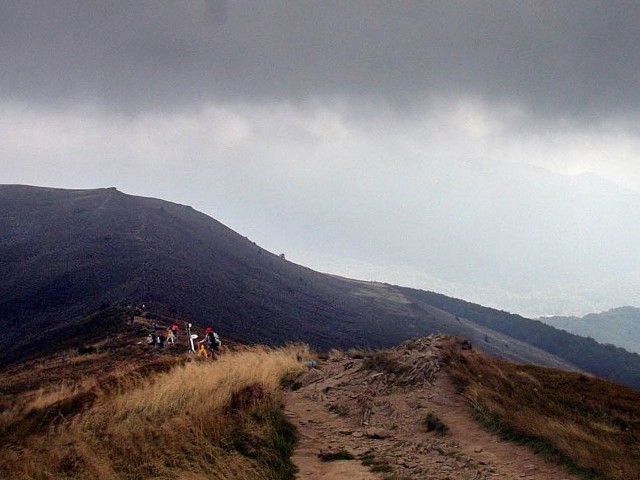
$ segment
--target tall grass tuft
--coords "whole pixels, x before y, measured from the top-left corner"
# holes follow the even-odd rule
[[[19,446],[4,448],[0,460],[0,476],[4,478],[27,479],[137,479],[141,478],[180,479],[214,478],[224,480],[293,478],[294,469],[288,460],[295,441],[294,432],[284,417],[281,407],[280,378],[303,369],[295,356],[295,348],[278,349],[254,348],[246,351],[228,354],[215,362],[190,362],[143,382],[128,390],[124,389],[102,399],[85,411],[53,426],[44,434],[34,435]]]

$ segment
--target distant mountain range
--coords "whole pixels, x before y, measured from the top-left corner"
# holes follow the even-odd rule
[[[592,313],[582,317],[570,316],[541,317],[540,320],[554,327],[579,335],[592,338],[599,342],[611,344],[627,349],[631,352],[640,353],[640,308],[627,306],[609,310],[601,313]]]
[[[520,362],[570,369],[581,369],[640,389],[640,356],[554,329],[542,323],[429,292],[323,274],[292,263],[265,250],[211,218],[188,207],[156,199],[129,196],[112,188],[92,190],[65,190],[13,185],[0,186],[0,326],[4,333],[0,338],[0,363],[15,362],[64,337],[72,326],[75,336],[87,315],[107,306],[154,302],[199,325],[213,325],[224,337],[245,342],[280,344],[292,341],[304,341],[319,349],[359,347],[376,348],[394,345],[406,339],[436,332],[463,336],[491,355]]]

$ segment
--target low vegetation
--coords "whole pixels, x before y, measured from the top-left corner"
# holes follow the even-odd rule
[[[372,451],[368,451],[360,456],[359,458],[362,464],[367,467],[373,472],[380,472],[385,473],[390,472],[393,470],[387,459],[377,457]]]
[[[372,472],[390,472],[393,470],[386,459],[382,458],[377,458],[373,452],[371,451],[365,453],[360,456],[360,461],[364,466],[369,468]]]
[[[539,348],[566,361],[582,370],[612,381],[640,390],[640,355],[611,345],[603,345],[590,338],[584,338],[514,314],[486,307],[432,292],[401,288],[402,292],[419,305],[435,307],[484,327],[488,328]]]
[[[342,417],[347,417],[349,414],[351,410],[350,406],[347,403],[343,402],[339,402],[331,405],[330,405],[328,409],[330,412]]]
[[[294,468],[288,460],[295,441],[294,429],[287,423],[281,408],[280,381],[301,369],[293,348],[274,350],[254,348],[224,356],[219,361],[192,361],[146,378],[140,377],[130,383],[121,382],[119,388],[96,398],[85,409],[62,415],[55,421],[48,421],[46,430],[4,439],[0,453],[0,477],[16,479],[62,479],[213,478],[225,480],[240,479],[293,479]],[[77,395],[79,391],[62,382],[58,388],[53,385],[30,404],[31,412]],[[12,409],[5,409],[4,425],[19,425],[19,421],[10,418]],[[13,411],[13,415],[23,414],[27,419],[31,413]]]
[[[349,452],[345,450],[341,450],[337,452],[321,452],[318,456],[321,461],[325,462],[345,460],[353,460],[355,457]]]
[[[130,390],[143,383],[149,378],[184,363],[186,357],[169,355],[159,356],[147,351],[127,348],[117,351],[80,355],[71,352],[45,357],[2,370],[3,383],[0,392],[0,447],[13,444],[32,435],[45,434],[49,428],[86,410],[110,396]]]
[[[384,373],[400,374],[408,371],[410,368],[402,362],[398,355],[389,351],[377,351],[366,355],[362,365],[362,367],[366,369]]]
[[[473,350],[461,350],[453,340],[448,348],[448,363],[456,381],[480,421],[488,428],[501,434],[506,438],[527,444],[546,457],[563,464],[571,471],[587,479],[629,480],[637,477],[640,470],[640,451],[637,447],[640,441],[640,393],[629,388],[584,375],[539,367],[518,365],[493,359]]]
[[[428,432],[434,432],[442,434],[446,434],[449,430],[449,427],[433,412],[429,412],[425,418],[424,423],[426,427]]]

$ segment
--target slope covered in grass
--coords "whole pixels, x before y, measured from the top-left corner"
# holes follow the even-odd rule
[[[626,387],[581,374],[533,366],[518,365],[494,359],[476,351],[459,349],[459,344],[452,342],[448,348],[448,363],[451,371],[478,418],[486,427],[499,432],[508,438],[526,443],[545,455],[563,463],[570,469],[581,474],[583,478],[621,480],[637,479],[640,471],[640,450],[636,447],[640,442],[640,393]]]
[[[434,306],[450,313],[469,320],[476,324],[529,344],[567,361],[582,370],[608,380],[621,383],[640,390],[640,355],[626,351],[613,345],[603,345],[590,338],[585,338],[554,328],[539,321],[525,318],[521,316],[471,303],[466,301],[445,296],[437,293],[405,288],[400,288],[406,295],[418,304]],[[526,362],[540,365],[540,362]]]
[[[406,340],[435,333],[463,336],[486,348],[486,352],[516,361],[572,369],[579,368],[601,375],[640,372],[640,356],[631,358],[613,350],[604,364],[579,363],[580,359],[590,359],[592,345],[579,344],[572,359],[563,358],[564,350],[545,351],[545,345],[531,346],[542,327],[553,333],[553,328],[525,319],[513,332],[489,325],[479,319],[430,304],[417,292],[384,284],[345,279],[310,270],[271,253],[208,216],[189,207],[165,201],[128,195],[114,189],[68,190],[0,184],[0,277],[0,366],[17,363],[68,343],[70,339],[117,326],[117,314],[90,319],[86,317],[109,305],[163,305],[163,309],[202,327],[215,320],[215,330],[227,340],[280,346],[288,342],[303,341],[319,349],[363,347],[386,348]],[[619,379],[633,385],[635,378]]]
[[[296,439],[281,410],[280,383],[282,378],[296,373],[301,367],[292,348],[274,350],[254,348],[226,355],[217,361],[193,361],[129,385],[121,384],[117,391],[107,394],[79,413],[71,412],[60,420],[50,422],[48,429],[20,439],[14,438],[0,446],[0,477],[18,479],[76,479],[169,478],[264,479],[292,478],[293,468],[287,459]],[[59,388],[58,395],[64,395],[65,389]]]

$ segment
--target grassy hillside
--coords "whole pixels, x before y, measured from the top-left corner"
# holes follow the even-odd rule
[[[592,339],[581,337],[523,317],[431,292],[409,289],[401,289],[415,301],[434,306],[511,337],[528,343],[566,360],[581,369],[603,378],[640,389],[640,355],[636,354],[614,346],[600,344]]]
[[[0,364],[18,360],[46,345],[67,341],[70,325],[84,322],[85,317],[105,305],[156,302],[200,325],[212,323],[223,336],[244,342],[276,345],[302,340],[320,349],[359,347],[387,347],[412,337],[438,332],[476,337],[493,336],[493,332],[467,328],[449,315],[416,306],[394,287],[345,279],[312,271],[270,253],[211,218],[188,207],[154,199],[126,195],[114,189],[66,190],[9,185],[0,187],[0,258],[7,260],[0,263],[0,327],[5,333],[0,339]],[[547,364],[549,355],[531,350],[521,354],[525,361]],[[519,346],[513,345],[511,352],[524,352]],[[499,342],[495,342],[487,347],[495,349]]]
[[[212,322],[224,336],[246,342],[282,344],[288,341],[305,340],[320,348],[391,345],[412,336],[428,334],[443,323],[429,315],[407,315],[406,307],[393,299],[373,301],[371,296],[359,294],[367,289],[365,285],[312,271],[270,253],[211,218],[188,207],[154,199],[126,195],[114,189],[82,190],[65,190],[19,186],[0,186],[0,257],[6,261],[0,262],[0,327],[5,333],[0,339],[0,363],[20,358],[9,351],[20,351],[23,344],[38,342],[45,334],[61,332],[56,328],[75,322],[104,305],[120,303],[131,304],[153,301],[167,306],[201,325]]]
[[[19,375],[13,376],[14,392],[4,394],[0,428],[0,474],[1,478],[30,479],[214,478],[228,480],[293,478],[293,468],[289,462],[289,455],[295,440],[293,432],[286,422],[280,407],[280,383],[283,378],[297,373],[301,367],[292,348],[274,350],[254,348],[225,355],[218,361],[192,361],[174,366],[164,373],[142,376],[118,374],[117,370],[128,367],[126,361],[110,373],[115,379],[112,389],[95,388],[97,377],[67,378],[63,371],[75,363],[92,362],[100,368],[100,357],[67,357],[66,367],[58,363],[59,371],[48,371],[54,378],[46,382],[42,375],[39,387],[28,388]]]
[[[87,315],[110,305],[126,305],[153,302],[197,325],[213,324],[222,337],[249,343],[280,345],[300,340],[320,349],[362,347],[383,349],[410,338],[436,333],[465,336],[487,352],[514,361],[571,369],[581,369],[640,388],[640,356],[585,341],[537,322],[437,295],[383,284],[352,280],[315,272],[270,253],[215,220],[191,208],[160,200],[126,195],[114,189],[68,190],[7,185],[0,187],[0,263],[0,329],[0,366],[67,345],[70,339],[89,335],[92,328],[110,330],[110,321],[101,317],[87,321]]]
[[[563,463],[571,470],[588,479],[631,480],[640,478],[640,451],[637,447],[640,441],[640,393],[628,388],[585,375],[533,366],[523,366],[497,360],[475,351],[459,349],[459,343],[451,342],[448,348],[448,365],[459,385],[462,393],[473,409],[478,419],[487,427],[502,434],[506,438],[525,443],[549,458]]]
[[[292,479],[295,469],[289,461],[296,435],[282,413],[282,384],[291,383],[304,368],[296,358],[299,347],[276,348],[239,346],[216,361],[196,359],[139,344],[128,332],[122,335],[126,344],[83,356],[70,351],[36,359],[1,372],[4,380],[0,398],[0,478],[25,479],[127,479],[147,478],[170,479]],[[445,338],[423,359],[419,350],[408,356],[404,345],[388,352],[354,352],[354,358],[364,359],[362,372],[349,363],[350,372],[371,376],[370,368],[392,373],[381,385],[394,381],[399,389],[423,389],[424,373],[417,366],[439,371],[432,355],[443,358],[480,422],[510,439],[524,443],[589,479],[634,480],[640,470],[640,392],[577,373],[504,362],[467,348],[468,344]]]

